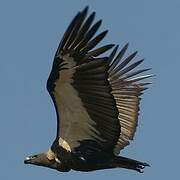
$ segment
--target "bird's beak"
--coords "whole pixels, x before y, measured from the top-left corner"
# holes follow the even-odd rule
[[[32,160],[28,157],[26,157],[24,161],[24,164],[29,164],[31,161]]]

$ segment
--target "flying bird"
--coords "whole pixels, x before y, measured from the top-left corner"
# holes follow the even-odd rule
[[[63,172],[67,172],[71,170],[84,171],[91,171],[103,169],[120,168],[124,168],[143,172],[144,167],[149,166],[147,163],[120,156],[119,154],[122,149],[130,143],[134,136],[138,122],[138,117],[140,97],[150,83],[143,80],[152,77],[143,73],[151,69],[136,69],[136,67],[142,63],[143,59],[138,61],[132,62],[137,53],[136,51],[125,58],[125,53],[128,47],[128,43],[120,50],[113,44],[109,44],[96,48],[95,47],[106,35],[108,31],[104,31],[96,35],[96,34],[103,20],[100,20],[94,23],[95,12],[91,13],[87,18],[88,6],[76,15],[68,27],[63,37],[55,54],[51,72],[47,81],[47,89],[51,97],[56,110],[57,120],[57,134],[51,147],[45,152],[39,154],[26,157],[23,163],[48,167]],[[101,55],[111,49],[111,53],[107,56]]]

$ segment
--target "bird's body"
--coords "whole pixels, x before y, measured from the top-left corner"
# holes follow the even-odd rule
[[[129,140],[132,140],[136,129],[138,116],[140,96],[148,83],[138,82],[151,76],[150,75],[140,76],[135,76],[150,69],[131,71],[144,60],[138,61],[129,65],[129,63],[135,56],[137,52],[133,53],[123,60],[122,60],[129,44],[125,45],[117,55],[116,54],[118,47],[116,46],[108,58],[100,55],[113,47],[112,43],[99,48],[92,50],[104,37],[108,31],[105,31],[93,38],[101,23],[101,20],[92,25],[94,19],[95,13],[93,13],[85,20],[87,13],[87,7],[83,11],[78,13],[72,21],[64,35],[55,55],[52,70],[47,82],[47,89],[53,101],[56,110],[57,120],[57,135],[51,147],[46,153],[42,153],[38,155],[28,157],[24,163],[34,164],[51,168],[64,172],[72,170],[70,169],[81,171],[90,171],[102,169],[106,169],[119,167],[133,169],[142,172],[142,169],[149,164],[118,156],[120,150],[129,144]]]

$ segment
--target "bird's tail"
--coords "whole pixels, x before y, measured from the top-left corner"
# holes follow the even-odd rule
[[[120,156],[114,156],[109,159],[104,158],[103,160],[98,162],[94,164],[94,163],[89,164],[88,163],[86,167],[84,163],[82,167],[78,166],[78,169],[74,168],[72,168],[72,169],[80,171],[89,171],[105,169],[120,168],[124,168],[139,171],[137,172],[143,173],[143,169],[147,166],[149,166],[150,165],[144,162],[137,161],[132,159]]]
[[[113,166],[119,168],[117,167],[122,168],[123,168],[135,170],[141,173],[143,173],[143,169],[147,166],[151,166],[150,165],[144,162],[137,161],[132,159],[120,156],[114,156],[114,159],[113,157],[112,162]]]

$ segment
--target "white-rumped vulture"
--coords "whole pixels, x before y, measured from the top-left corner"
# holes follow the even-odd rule
[[[144,61],[142,60],[132,62],[137,53],[135,52],[128,56],[123,57],[129,45],[127,43],[118,53],[118,46],[115,46],[109,56],[105,57],[101,55],[112,48],[115,44],[109,44],[95,49],[95,47],[106,35],[108,31],[104,31],[96,35],[101,24],[102,20],[93,23],[95,16],[94,12],[87,17],[87,7],[82,11],[77,13],[67,29],[60,43],[55,55],[52,70],[47,81],[47,89],[51,97],[55,107],[57,118],[57,135],[50,149],[43,153],[27,157],[23,163],[48,167],[63,172],[71,171],[71,169],[79,171],[89,171],[113,168],[125,168],[135,170],[139,172],[143,172],[143,168],[149,164],[124,157],[118,155],[121,150],[130,143],[128,142],[133,139],[138,122],[138,116],[140,97],[149,83],[143,80],[152,76],[140,74],[150,69],[135,70],[136,67]]]

